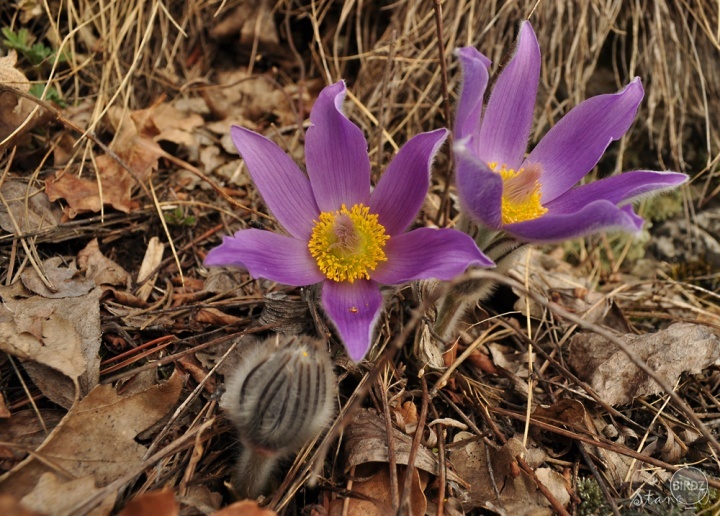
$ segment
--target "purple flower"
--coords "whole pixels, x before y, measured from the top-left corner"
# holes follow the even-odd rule
[[[301,286],[322,283],[321,301],[353,360],[361,360],[368,350],[375,325],[382,308],[383,300],[378,284],[398,284],[413,280],[433,278],[449,281],[471,265],[492,266],[492,262],[480,252],[470,237],[456,230],[423,228],[405,232],[415,218],[424,201],[429,185],[432,160],[449,132],[444,129],[416,135],[398,152],[374,190],[370,191],[370,165],[366,141],[360,129],[346,118],[341,109],[346,85],[341,81],[322,90],[310,114],[311,125],[306,134],[305,154],[308,176],[277,146],[265,137],[243,128],[232,127],[232,137],[269,209],[288,234],[284,235],[256,229],[241,230],[210,251],[205,260],[206,265],[232,265],[244,268],[255,278],[262,277],[288,285]]]
[[[644,94],[640,79],[636,78],[618,93],[597,96],[580,103],[551,128],[529,155],[525,156],[532,121],[541,63],[539,45],[529,21],[521,25],[515,53],[498,78],[483,114],[483,99],[488,81],[489,60],[471,46],[457,50],[463,68],[464,78],[456,117],[454,150],[457,163],[457,185],[462,204],[474,219],[493,230],[503,230],[521,241],[554,242],[608,229],[636,232],[642,228],[643,219],[634,212],[631,203],[640,196],[676,186],[688,180],[685,174],[671,172],[641,171],[628,172],[587,184],[575,186],[595,166],[610,143],[622,137],[631,125]]]

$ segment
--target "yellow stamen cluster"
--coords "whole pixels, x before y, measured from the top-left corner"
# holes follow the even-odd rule
[[[383,250],[389,236],[385,234],[385,229],[378,221],[378,215],[369,213],[369,208],[361,204],[355,204],[349,211],[343,203],[340,210],[333,212],[322,212],[315,224],[308,246],[310,253],[315,259],[321,271],[331,280],[353,282],[357,279],[369,279],[369,271],[374,270],[378,263],[388,260]]]
[[[542,206],[539,178],[541,171],[540,166],[532,165],[517,170],[507,168],[504,164],[497,170],[498,164],[493,162],[488,164],[491,169],[499,173],[503,180],[502,209],[502,224],[510,224],[535,219],[545,214],[549,210]]]

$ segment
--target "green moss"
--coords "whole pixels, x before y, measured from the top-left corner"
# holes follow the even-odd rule
[[[577,493],[582,501],[578,507],[577,516],[605,516],[612,513],[604,498],[603,494],[596,480],[592,478],[580,479],[577,485]]]

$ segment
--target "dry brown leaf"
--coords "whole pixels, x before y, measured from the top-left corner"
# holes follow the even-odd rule
[[[22,460],[27,454],[27,450],[33,451],[45,441],[47,435],[35,410],[27,409],[14,413],[0,424],[0,441],[16,444],[21,447],[0,447],[9,452],[5,456],[15,458],[12,460]],[[40,409],[39,414],[42,418],[48,433],[60,422],[66,411],[54,409]]]
[[[165,103],[157,106],[151,114],[152,121],[157,128],[159,132],[154,138],[155,141],[169,141],[186,147],[190,149],[194,149],[198,146],[197,139],[193,133],[195,129],[204,124],[204,119],[198,114],[180,110],[170,104]]]
[[[141,265],[137,277],[137,283],[140,284],[144,283],[137,292],[138,297],[146,301],[152,292],[157,274],[157,269],[162,261],[165,245],[160,241],[158,237],[152,237],[149,242]]]
[[[103,204],[108,205],[127,214],[137,207],[137,203],[131,200],[131,191],[136,181],[119,165],[107,155],[97,156],[96,162],[102,188],[102,198],[96,179],[90,179],[80,178],[65,170],[58,171],[54,178],[49,178],[46,182],[46,192],[51,202],[63,198],[68,205],[63,207],[64,219],[74,219],[79,213],[94,212],[100,212]]]
[[[74,262],[69,263],[66,268],[62,257],[53,257],[46,260],[42,263],[42,268],[45,276],[52,284],[56,288],[55,292],[49,289],[42,280],[37,272],[34,268],[26,268],[21,275],[21,280],[24,286],[29,290],[43,297],[53,299],[85,296],[91,290],[95,287],[95,283],[91,280],[85,278],[78,270]]]
[[[229,505],[211,515],[214,516],[277,516],[277,512],[267,509],[261,508],[255,500],[242,500]]]
[[[418,419],[417,407],[412,401],[408,400],[399,408],[394,408],[393,410],[397,423],[404,431],[407,435],[413,435],[417,427]]]
[[[78,253],[77,261],[78,265],[88,279],[93,281],[95,285],[114,285],[119,286],[126,285],[129,279],[129,275],[120,265],[104,256],[100,250],[97,238],[95,238],[89,242],[85,248]]]
[[[636,397],[660,393],[662,388],[633,364],[626,355],[611,342],[599,335],[582,333],[573,336],[570,345],[569,363],[581,379],[590,384],[603,401],[611,405],[620,405],[629,403]],[[720,339],[705,326],[688,323],[676,323],[665,329],[652,334],[639,335],[629,334],[617,337],[670,385],[674,385],[683,372],[697,373],[720,360]]]
[[[515,348],[495,342],[488,344],[487,348],[490,352],[493,364],[498,367],[502,368],[521,378],[528,378],[528,352],[518,352]],[[531,358],[535,363],[537,359],[537,353],[532,353]]]
[[[444,370],[447,366],[444,359],[442,347],[438,344],[438,340],[432,332],[432,326],[428,321],[424,321],[415,333],[413,353],[417,358],[422,367],[437,370]]]
[[[2,91],[0,95],[0,133],[0,153],[10,145],[20,136],[48,119],[48,114],[39,108],[29,123],[25,124],[26,119],[33,111],[37,105],[11,92]],[[23,73],[16,69],[17,53],[11,49],[6,56],[0,58],[0,83],[14,88],[26,94],[30,89],[30,83]],[[3,143],[5,139],[23,124],[23,128],[10,141]]]
[[[2,393],[0,393],[0,418],[8,418],[12,415],[11,414],[7,406],[7,404],[5,400],[5,395]]]
[[[248,74],[247,69],[241,68],[233,70],[217,72],[217,84],[223,87],[203,89],[203,96],[211,110],[221,121],[207,126],[211,131],[215,131],[219,134],[229,136],[229,125],[246,125],[247,121],[257,122],[263,119],[276,118],[279,126],[289,125],[297,122],[297,118],[290,103],[291,95],[295,93],[295,86],[289,86],[283,89],[273,81],[270,75]],[[313,104],[308,96],[305,105],[309,107]],[[254,129],[254,123],[247,126]],[[232,153],[237,152],[232,148]]]
[[[349,471],[351,467],[373,462],[379,462],[388,463],[387,434],[384,419],[371,409],[363,409],[356,412],[351,423],[345,428],[345,452],[346,458],[345,471]],[[396,464],[401,465],[407,465],[413,438],[393,428]],[[437,457],[424,446],[420,444],[415,461],[414,466],[433,475],[439,475],[439,465]],[[446,475],[449,480],[460,484],[464,483],[461,478],[448,468]]]
[[[168,381],[133,394],[120,396],[111,385],[98,385],[70,411],[38,450],[38,455],[29,457],[0,478],[0,494],[11,493],[16,496],[24,496],[33,490],[44,473],[51,472],[58,467],[77,478],[92,477],[97,487],[102,487],[123,476],[142,461],[147,449],[135,440],[136,435],[154,424],[172,410],[179,397],[183,381],[181,376],[175,373]],[[39,461],[38,456],[49,462]]]
[[[125,506],[118,516],[179,516],[179,506],[175,499],[173,492],[169,491],[159,491],[147,492],[134,498],[129,502]]]
[[[64,482],[51,472],[47,472],[42,475],[34,489],[21,499],[21,504],[29,509],[45,514],[50,514],[60,516],[71,516],[76,513],[71,509],[77,504],[99,492],[92,477],[85,477],[71,480]],[[104,516],[109,515],[115,502],[115,495],[104,498],[100,506],[86,514],[90,516]]]
[[[102,204],[109,205],[120,211],[128,213],[137,207],[137,203],[131,199],[132,189],[137,182],[146,182],[153,170],[157,169],[159,157],[165,153],[156,141],[163,139],[182,142],[192,142],[190,130],[203,121],[198,115],[192,115],[181,118],[177,111],[166,105],[156,104],[148,108],[130,113],[120,108],[112,107],[108,112],[108,117],[116,132],[115,137],[110,147],[115,153],[132,172],[131,174],[114,158],[107,154],[98,156],[95,161],[97,175],[102,187],[102,195],[96,178],[89,179],[77,177],[68,170],[62,170],[46,182],[46,191],[51,201],[63,198],[68,204],[64,209],[65,217],[71,219],[83,212],[99,212]],[[183,129],[173,128],[178,119],[182,119]]]
[[[581,402],[571,399],[562,399],[549,406],[539,406],[533,411],[532,418],[543,420],[555,425],[559,422],[563,423],[576,430],[583,431],[587,430],[586,421],[585,417],[586,413],[585,408]]]
[[[470,487],[466,498],[461,500],[465,510],[483,507],[501,514],[528,515],[552,514],[550,504],[537,488],[533,479],[518,468],[515,457],[522,456],[530,463],[530,458],[535,457],[530,467],[537,467],[542,457],[526,449],[518,439],[512,438],[499,450],[487,448],[485,442],[475,440],[473,434],[466,432],[459,432],[453,441],[471,440],[464,446],[450,450],[450,460],[454,464],[459,475],[463,477]],[[548,468],[538,468],[535,472],[544,484],[555,496],[565,506],[570,500],[562,475]],[[500,500],[497,499],[493,485],[493,478],[500,494]],[[492,467],[493,477],[490,476],[489,467]]]
[[[2,184],[1,192],[8,205],[0,204],[0,227],[11,234],[18,234],[17,227],[22,235],[56,227],[60,223],[62,212],[57,206],[51,204],[45,192],[18,181],[7,181]]]
[[[195,314],[195,320],[197,323],[210,324],[221,326],[236,324],[244,320],[244,319],[224,313],[218,309],[212,308],[202,308]]]
[[[96,289],[82,297],[62,299],[48,299],[37,297],[22,299],[3,298],[4,304],[0,311],[0,350],[23,359],[25,368],[35,383],[48,398],[66,408],[89,392],[98,383],[100,359],[98,355],[101,338],[99,306],[100,290]]]
[[[384,464],[372,469],[380,469],[370,476],[363,472],[356,472],[356,476],[361,476],[365,479],[353,483],[351,492],[371,499],[372,500],[350,497],[347,503],[348,510],[346,514],[361,516],[384,516],[393,513],[390,503],[392,496],[390,489],[390,474],[388,466]],[[409,514],[416,515],[426,515],[427,501],[424,491],[427,485],[427,474],[413,467],[410,494],[410,507]],[[332,503],[329,512],[331,516],[339,516],[343,513],[344,505],[344,500],[338,499]],[[398,485],[401,489],[404,484],[407,468],[398,467]]]
[[[18,10],[20,11],[20,21],[23,26],[29,23],[32,19],[44,16],[46,12],[43,8],[42,0],[17,0],[16,2]]]
[[[213,491],[206,485],[189,485],[184,495],[178,496],[178,500],[184,507],[184,513],[190,512],[185,507],[193,508],[198,514],[211,514],[219,509],[222,505],[223,497],[219,492]]]
[[[0,513],[4,516],[45,516],[45,515],[35,511],[26,508],[21,505],[19,500],[14,495],[4,495],[0,494]]]
[[[243,2],[210,30],[211,37],[219,39],[228,37],[240,33],[240,44],[249,47],[253,45],[256,39],[262,49],[276,51],[280,49],[277,30],[271,7],[267,2],[257,0]]]

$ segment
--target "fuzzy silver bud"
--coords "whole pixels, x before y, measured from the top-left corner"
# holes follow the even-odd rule
[[[306,443],[315,438],[328,426],[334,414],[336,379],[328,353],[318,341],[304,336],[281,337],[275,336],[258,343],[246,352],[234,371],[226,381],[226,391],[220,404],[237,430],[242,447],[232,484],[238,495],[254,498],[266,492],[278,461],[300,450]]]

